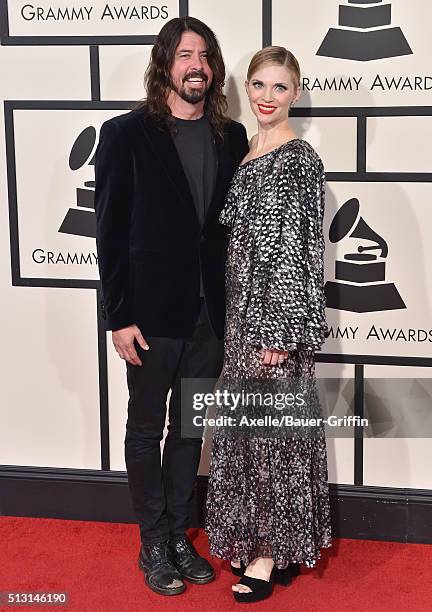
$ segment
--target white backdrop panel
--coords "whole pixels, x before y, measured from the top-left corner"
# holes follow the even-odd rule
[[[355,172],[357,163],[357,149],[356,118],[352,117],[293,117],[291,119],[291,124],[297,136],[306,140],[313,146],[322,158],[326,172]]]
[[[2,341],[7,350],[3,351],[2,384],[2,404],[0,434],[0,464],[8,464],[70,468],[100,469],[99,396],[96,319],[96,292],[92,290],[24,287],[8,288],[8,296],[2,300],[2,314],[8,322],[2,329]],[[2,258],[2,286],[7,277],[6,260]]]
[[[432,171],[430,144],[432,140],[432,117],[424,117],[415,116],[411,117],[370,117],[367,121],[367,171],[380,172],[401,172],[428,173]]]
[[[139,100],[145,96],[145,92],[143,83],[144,73],[149,61],[152,45],[127,45],[123,46],[117,45],[115,46],[101,46],[99,51],[100,59],[100,74],[101,100]]]
[[[405,487],[409,488],[432,489],[432,474],[430,468],[432,457],[432,438],[406,437],[366,437],[364,441],[364,484],[374,486]],[[421,411],[424,419],[431,410],[432,404],[430,400],[431,388],[431,374],[429,368],[396,366],[378,366],[366,365],[364,371],[370,407],[378,406],[384,416],[386,412],[389,424],[392,416],[405,414],[405,422],[408,427],[411,419],[415,417],[416,411]],[[406,379],[407,400],[403,404],[391,391],[392,379]],[[391,428],[388,432],[383,428],[382,436],[392,436]],[[413,395],[409,402],[409,390]],[[418,382],[409,380],[418,377]]]
[[[370,438],[364,440],[364,485],[373,486],[398,487],[425,489],[432,489],[431,466],[431,438]]]
[[[21,46],[0,46],[1,99],[17,100],[21,99],[38,100],[81,100],[90,98],[90,64],[88,47],[70,47],[66,46],[56,47]]]
[[[126,470],[124,458],[124,440],[126,428],[128,397],[128,392],[126,376],[126,366],[125,361],[121,359],[115,350],[112,341],[112,332],[106,333],[107,341],[108,392],[109,410],[110,444],[110,466],[112,470]]]

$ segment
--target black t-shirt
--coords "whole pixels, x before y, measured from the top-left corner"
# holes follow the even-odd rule
[[[175,126],[173,134],[174,142],[178,153],[191,190],[200,225],[202,228],[213,194],[216,180],[217,168],[217,158],[213,133],[208,119],[204,116],[196,120],[187,120],[174,118]],[[203,294],[201,279],[201,296]]]
[[[186,120],[174,118],[175,123],[174,140],[182,165],[189,183],[200,224],[202,227],[213,193],[215,184],[217,168],[217,160],[213,135],[210,124],[207,118],[204,116],[197,120]]]

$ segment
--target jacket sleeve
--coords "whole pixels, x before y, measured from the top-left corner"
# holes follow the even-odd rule
[[[132,202],[133,174],[133,162],[130,149],[119,126],[111,120],[102,125],[95,157],[95,180],[96,245],[103,300],[103,308],[107,330],[116,330],[134,323],[132,312],[132,297],[129,276],[129,232]]]
[[[320,350],[328,331],[325,315],[324,274],[324,247],[323,224],[325,189],[325,176],[321,159],[303,167],[284,169],[279,178],[278,193],[275,204],[278,208],[279,228],[270,260],[265,291],[262,304],[262,315],[259,322],[259,344],[261,348],[293,351],[301,345],[308,350]]]

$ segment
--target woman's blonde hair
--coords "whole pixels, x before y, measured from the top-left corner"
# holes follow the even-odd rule
[[[274,64],[284,66],[286,66],[292,75],[295,87],[299,87],[301,76],[299,63],[295,56],[287,49],[281,46],[268,46],[255,53],[250,62],[247,73],[247,80],[249,81],[253,74],[264,64]]]

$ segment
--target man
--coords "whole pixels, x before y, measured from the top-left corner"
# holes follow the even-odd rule
[[[185,590],[183,579],[202,584],[214,579],[214,571],[209,563],[198,555],[186,534],[189,523],[188,513],[200,459],[202,439],[182,438],[180,418],[181,378],[218,378],[222,365],[225,306],[224,275],[227,241],[226,229],[217,222],[230,180],[248,150],[246,132],[243,126],[225,118],[226,101],[222,91],[226,71],[218,43],[212,31],[200,21],[187,17],[173,19],[163,27],[154,46],[146,75],[147,99],[130,112],[105,122],[102,127],[95,161],[97,240],[104,315],[118,353],[126,362],[129,397],[125,445],[125,455],[130,491],[141,534],[139,564],[151,589],[165,595],[179,594]],[[166,400],[170,390],[169,423],[161,467],[160,448],[166,416]]]

